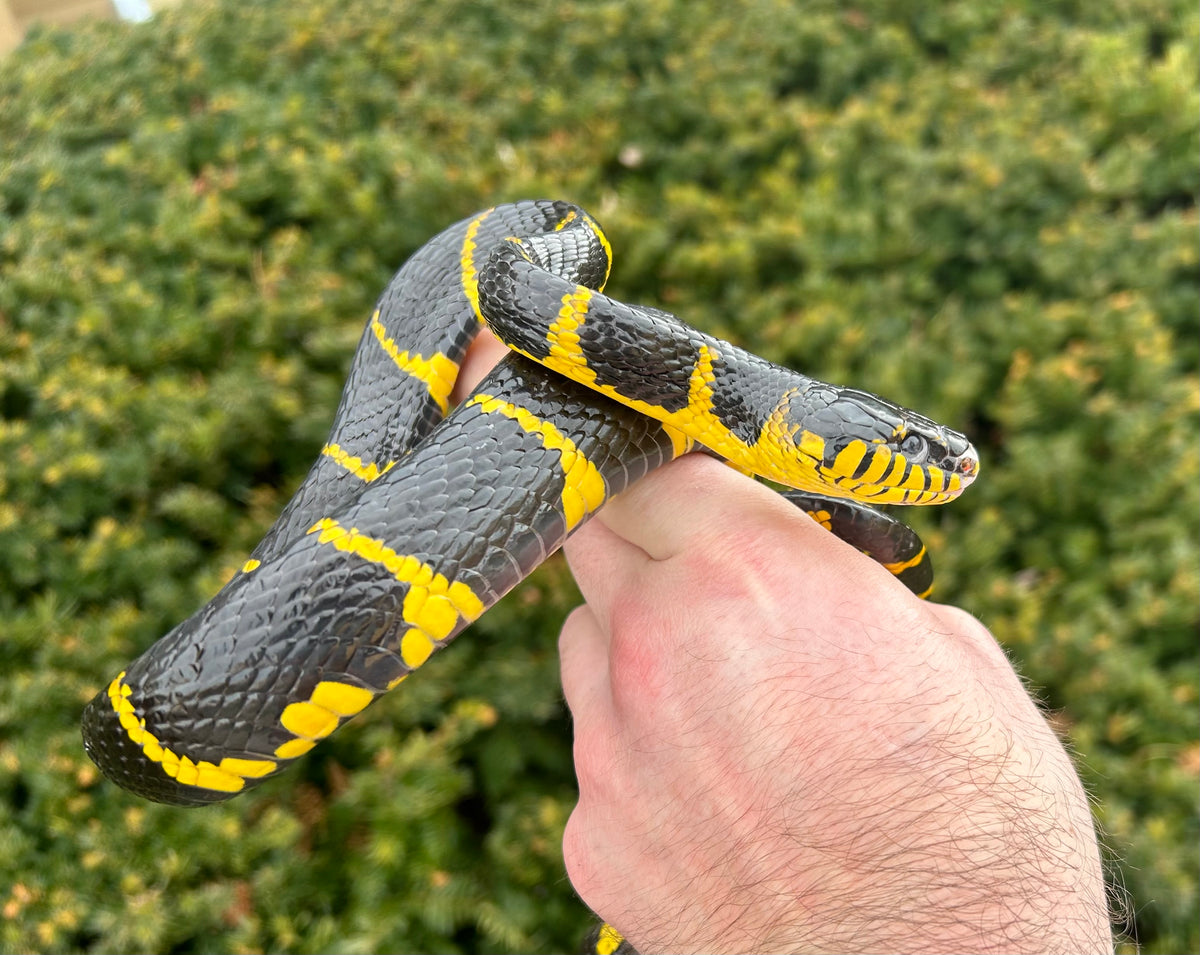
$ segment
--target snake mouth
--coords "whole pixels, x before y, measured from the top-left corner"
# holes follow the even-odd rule
[[[923,432],[910,430],[899,440],[886,441],[878,437],[868,440],[846,437],[834,438],[823,443],[824,458],[817,462],[818,481],[804,489],[813,493],[858,500],[864,503],[922,505],[943,504],[955,499],[975,480],[979,470],[979,456],[965,437],[934,425]]]

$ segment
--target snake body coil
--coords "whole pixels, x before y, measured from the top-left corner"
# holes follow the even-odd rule
[[[109,779],[147,798],[183,806],[218,802],[275,774],[412,672],[540,564],[611,495],[699,442],[734,465],[799,489],[798,503],[829,528],[878,559],[918,593],[929,589],[929,562],[911,530],[860,503],[940,503],[956,496],[975,476],[978,459],[966,438],[870,394],[814,381],[700,334],[660,311],[621,304],[600,294],[611,264],[605,233],[583,210],[562,202],[532,201],[497,207],[446,229],[409,259],[384,291],[362,337],[327,444],[300,488],[237,575],[202,609],[167,634],[111,681],[86,708],[83,723],[85,749]],[[450,392],[467,346],[484,321],[514,350],[448,418]]]

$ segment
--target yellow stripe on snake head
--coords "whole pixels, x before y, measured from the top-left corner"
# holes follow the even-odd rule
[[[853,440],[846,445],[836,456],[832,470],[848,476],[853,475],[867,453],[867,447],[865,442],[861,440]]]
[[[872,484],[877,483],[892,463],[893,454],[890,448],[880,444],[873,449],[871,461],[867,468],[858,480],[864,483]]]

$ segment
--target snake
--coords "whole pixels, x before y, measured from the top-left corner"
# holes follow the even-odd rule
[[[827,528],[876,559],[912,590],[924,596],[933,582],[928,555],[917,534],[874,504],[937,505],[954,499],[977,477],[979,457],[966,436],[866,391],[831,384],[791,371],[690,327],[666,311],[621,302],[602,293],[612,266],[611,242],[591,214],[561,200],[530,200],[496,206],[448,227],[408,258],[384,289],[363,331],[328,438],[308,473],[256,548],[210,601],[122,669],[84,708],[83,748],[109,780],[149,800],[188,807],[220,802],[272,778],[409,676],[550,556],[611,497],[682,454],[701,449],[783,488],[795,504]],[[450,400],[467,348],[485,325],[512,350],[456,408]]]

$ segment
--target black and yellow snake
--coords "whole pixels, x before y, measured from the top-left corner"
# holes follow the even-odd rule
[[[564,202],[530,201],[497,207],[451,226],[414,254],[386,287],[364,331],[328,441],[304,482],[240,571],[210,602],[128,665],[88,705],[83,720],[84,748],[109,779],[149,799],[180,805],[215,803],[275,775],[383,693],[395,687],[541,563],[610,496],[698,443],[741,469],[798,489],[797,502],[835,532],[878,559],[918,593],[930,588],[929,562],[916,534],[866,504],[938,504],[956,497],[977,474],[977,456],[965,437],[868,393],[812,380],[701,334],[661,310],[622,304],[601,294],[612,261],[606,235],[585,211]],[[465,350],[484,321],[514,350],[452,414],[450,396]]]

